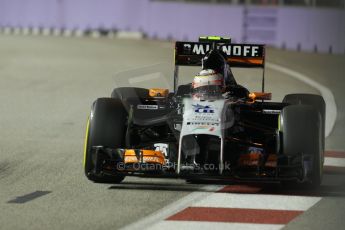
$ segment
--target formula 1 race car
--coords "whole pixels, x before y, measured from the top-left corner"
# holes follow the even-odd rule
[[[205,178],[291,182],[314,187],[320,185],[323,172],[325,137],[325,102],[321,96],[309,94],[290,94],[285,96],[282,102],[266,102],[271,99],[271,94],[264,91],[265,46],[253,44],[233,44],[229,38],[215,37],[200,37],[198,42],[176,42],[175,49],[174,92],[164,89],[148,89],[132,87],[115,88],[109,98],[99,98],[93,103],[87,124],[84,151],[84,168],[87,178],[94,182],[105,183],[119,183],[127,176],[158,177],[175,177],[189,180]],[[237,83],[231,71],[234,67],[263,69],[262,92],[251,92]],[[180,66],[202,66],[200,74],[195,77],[192,83],[179,85],[179,70]]]

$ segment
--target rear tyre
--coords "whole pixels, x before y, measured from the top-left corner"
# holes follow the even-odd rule
[[[92,146],[101,146],[113,148],[120,148],[124,146],[125,126],[127,117],[127,113],[122,104],[121,100],[108,98],[99,98],[93,104],[90,117],[88,121],[85,140],[84,153],[84,164],[85,174],[89,180],[99,183],[120,183],[125,177],[121,175],[110,176],[106,175],[99,175],[94,173],[95,169],[95,155],[92,150]]]
[[[325,136],[325,111],[326,107],[325,102],[322,96],[318,95],[310,94],[289,94],[284,97],[283,102],[284,103],[288,103],[292,105],[300,105],[298,104],[306,105],[310,105],[317,109],[321,115],[322,131],[323,136]],[[324,138],[321,139],[323,140],[322,144],[323,152],[325,148],[325,145]]]
[[[308,181],[303,184],[304,187],[317,187],[321,184],[323,172],[323,164],[322,160],[323,152],[323,146],[322,146],[324,137],[322,131],[322,119],[318,110],[314,107],[310,105],[291,105],[284,108],[281,113],[280,124],[282,135],[282,153],[291,156],[301,153],[310,158],[310,162],[307,177]]]

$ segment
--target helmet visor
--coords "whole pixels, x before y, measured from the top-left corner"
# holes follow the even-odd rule
[[[216,99],[222,96],[222,91],[221,86],[215,85],[207,85],[205,86],[201,86],[197,88],[194,88],[192,93],[194,97],[200,98],[205,100]]]

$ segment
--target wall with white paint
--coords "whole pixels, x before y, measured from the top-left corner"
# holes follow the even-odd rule
[[[296,7],[261,7],[238,5],[189,3],[177,2],[165,2],[146,0],[15,0],[0,0],[0,28],[55,28],[73,30],[89,30],[100,29],[111,30],[140,31],[150,38],[184,40],[196,40],[199,35],[230,35],[235,42],[257,42],[290,49],[317,52],[345,54],[345,9],[331,9]]]

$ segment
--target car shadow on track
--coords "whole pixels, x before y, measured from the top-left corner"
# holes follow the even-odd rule
[[[209,189],[204,188],[202,184],[190,184],[186,183],[182,184],[171,183],[171,184],[167,183],[163,183],[159,182],[155,183],[149,182],[125,182],[127,181],[123,182],[123,183],[110,186],[109,189],[124,190],[152,190],[171,191],[175,191],[196,192],[209,192]]]
[[[165,181],[154,182],[136,181],[124,181],[123,183],[110,186],[109,189],[122,190],[149,190],[172,191],[202,192],[215,192],[224,193],[247,194],[277,195],[313,196],[328,197],[345,197],[345,171],[336,169],[327,169],[324,173],[324,182],[318,189],[307,189],[298,185],[292,186],[283,185],[279,183],[261,183],[239,182],[219,180],[198,180],[188,181],[185,183],[169,183]],[[217,191],[211,190],[206,185],[219,185],[223,187]]]
[[[217,192],[226,193],[253,194],[274,195],[284,195],[307,196],[330,197],[345,197],[345,170],[338,168],[325,168],[324,173],[324,178],[323,182],[320,187],[316,188],[305,188],[298,184],[294,185],[286,185],[278,183],[240,183],[231,185],[227,185]]]
[[[250,194],[274,195],[302,196],[306,196],[329,197],[345,197],[345,183],[338,185],[322,185],[316,189],[306,189],[299,186],[292,186],[290,187],[279,184],[245,184],[227,185],[222,189],[217,192],[224,193]]]

